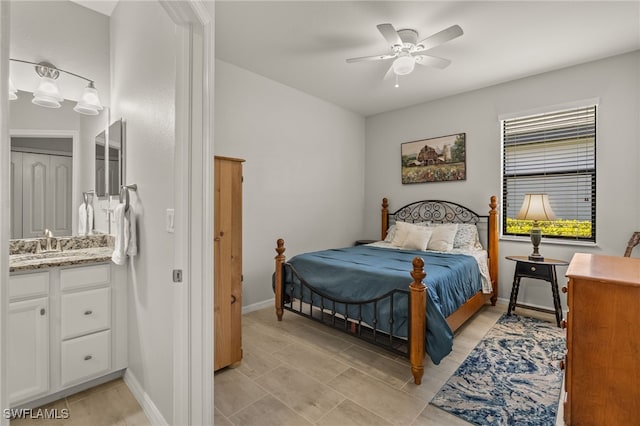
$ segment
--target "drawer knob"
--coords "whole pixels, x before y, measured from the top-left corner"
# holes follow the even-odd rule
[[[88,310],[84,312],[84,315],[90,315],[92,314],[92,310]]]
[[[84,358],[85,361],[87,361],[92,359],[92,355],[86,355]]]
[[[561,290],[563,293],[567,293],[568,292],[568,288],[565,286],[564,285],[561,289]]]
[[[561,323],[561,327],[562,329],[566,329],[567,327],[567,322],[566,320],[562,320]]]
[[[40,315],[43,316],[44,316],[46,312],[44,308],[41,308],[40,311]]]
[[[234,304],[237,300],[235,296],[233,295],[231,295],[231,304]]]
[[[535,266],[531,266],[530,270],[533,272],[537,271],[536,270],[536,267]]]

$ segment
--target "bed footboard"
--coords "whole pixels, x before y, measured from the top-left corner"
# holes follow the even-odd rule
[[[413,269],[410,273],[413,280],[407,288],[394,290],[375,299],[356,302],[333,298],[316,289],[295,271],[292,265],[286,263],[284,240],[278,239],[276,248],[274,284],[276,314],[278,321],[282,320],[284,309],[317,321],[408,358],[411,364],[411,369],[415,384],[420,384],[424,373],[424,358],[426,354],[426,287],[422,280],[426,277],[423,258],[415,257],[413,261]],[[394,316],[395,303],[408,304],[407,331],[406,337],[401,337],[393,330],[398,320]],[[373,319],[368,323],[363,318],[363,312],[368,306],[373,312]],[[384,316],[378,317],[378,309],[385,306],[391,310],[388,318]],[[289,283],[289,279],[295,279],[296,284]]]

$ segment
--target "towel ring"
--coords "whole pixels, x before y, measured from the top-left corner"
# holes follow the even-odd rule
[[[125,204],[125,211],[129,209],[130,202],[130,198],[129,193],[130,190],[137,191],[137,184],[131,184],[129,185],[122,185],[119,192],[119,202],[123,204],[123,200]]]

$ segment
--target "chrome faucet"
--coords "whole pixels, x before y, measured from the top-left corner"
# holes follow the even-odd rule
[[[51,238],[53,237],[53,233],[48,229],[45,229],[44,234],[45,239],[46,237],[46,246],[45,251],[50,251],[52,250],[51,243]]]

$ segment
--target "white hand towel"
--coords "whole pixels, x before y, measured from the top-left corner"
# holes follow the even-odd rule
[[[87,231],[87,205],[84,203],[82,203],[79,208],[78,213],[78,235],[83,236],[81,235],[86,235]]]
[[[114,222],[115,240],[114,251],[112,255],[112,261],[118,265],[124,265],[126,261],[126,249],[125,245],[128,237],[127,227],[125,227],[125,204],[119,203],[114,210]]]
[[[126,254],[132,257],[137,254],[137,248],[136,225],[136,216],[132,205],[130,205],[128,209],[125,213],[125,226],[127,226],[128,232],[128,236],[126,246]],[[124,232],[127,233],[127,231]]]
[[[86,208],[87,211],[86,216],[87,220],[87,224],[86,235],[90,235],[93,234],[94,213],[92,205],[88,204]]]

